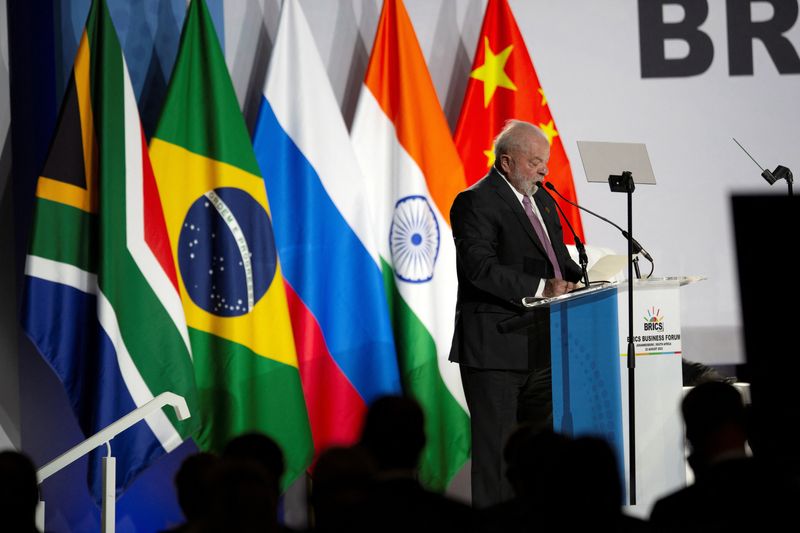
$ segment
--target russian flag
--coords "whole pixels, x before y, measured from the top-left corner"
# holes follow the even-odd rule
[[[302,379],[316,452],[329,446],[351,444],[357,439],[365,408],[378,396],[400,393],[401,389],[394,342],[375,238],[370,223],[370,207],[365,201],[364,184],[341,113],[307,22],[296,0],[285,0],[254,136],[254,147],[270,199],[276,242],[285,280]]]

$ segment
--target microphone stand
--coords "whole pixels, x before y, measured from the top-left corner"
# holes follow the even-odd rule
[[[762,171],[761,176],[767,181],[769,185],[773,185],[777,181],[781,179],[786,179],[788,190],[788,196],[793,196],[793,175],[790,169],[779,164],[774,171],[770,171],[760,165],[746,149],[735,139],[735,138],[731,138]]]
[[[654,267],[654,262],[651,256],[641,245],[635,238],[632,238],[630,233],[624,230],[614,222],[564,197],[550,182],[545,182],[544,186],[552,191],[567,203],[600,219],[618,229],[626,240],[633,243],[632,249],[635,256],[634,261],[634,267],[637,279],[641,279],[641,275],[638,262],[638,254],[643,255]]]
[[[574,238],[578,252],[579,256],[579,263],[581,268],[584,285],[587,289],[590,285],[590,282],[587,270],[588,262],[588,257],[584,245],[578,236],[573,232]],[[571,224],[567,223],[571,230]],[[559,210],[561,209],[559,206]]]
[[[793,196],[793,176],[791,170],[786,167],[780,165],[771,173],[775,181],[781,179],[785,179],[787,183],[788,191],[788,196]],[[763,172],[767,173],[770,171],[766,170]]]
[[[629,497],[630,505],[636,505],[636,475],[635,434],[635,364],[636,350],[634,342],[633,319],[633,238],[628,240],[628,336],[627,351],[628,383],[629,467],[629,484],[630,490]],[[610,175],[608,179],[611,192],[627,193],[627,200],[628,235],[633,235],[632,226],[632,196],[635,189],[635,185],[631,171],[623,171],[622,176]]]
[[[587,270],[588,262],[588,258],[585,247],[579,236],[577,235],[568,218],[561,207],[543,187],[541,182],[537,182],[538,189],[541,190],[551,198],[561,214],[563,219],[566,223],[574,239],[579,257],[579,264],[581,268],[584,285],[587,289],[590,285],[590,282]]]

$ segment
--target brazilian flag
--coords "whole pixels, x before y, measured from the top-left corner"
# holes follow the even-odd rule
[[[181,36],[180,46],[162,114],[150,145],[151,158],[165,215],[191,342],[202,420],[198,443],[203,450],[219,450],[230,438],[244,432],[262,431],[276,440],[285,452],[287,471],[283,481],[286,487],[309,466],[314,450],[301,384],[282,273],[277,255],[266,192],[246,126],[207,7],[202,0],[191,1]]]

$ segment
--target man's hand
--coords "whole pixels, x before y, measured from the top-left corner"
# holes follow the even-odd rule
[[[549,279],[546,280],[542,295],[545,297],[553,297],[565,294],[575,289],[576,285],[575,283],[560,279]]]

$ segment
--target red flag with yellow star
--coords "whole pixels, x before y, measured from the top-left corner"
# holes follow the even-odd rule
[[[545,132],[551,144],[548,180],[568,199],[577,202],[571,169],[558,132],[525,44],[507,0],[489,0],[485,15],[471,72],[455,135],[457,149],[463,162],[468,185],[474,183],[486,175],[494,161],[493,140],[508,119],[524,120],[537,125]],[[584,240],[582,224],[579,209],[557,199],[579,237]],[[569,231],[564,231],[566,244],[573,244],[573,238]]]

